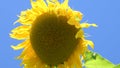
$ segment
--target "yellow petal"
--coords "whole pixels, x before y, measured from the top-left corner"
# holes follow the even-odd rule
[[[29,34],[30,26],[20,26],[16,28],[11,31],[12,33],[10,35],[11,37],[16,39],[21,40],[29,37]]]
[[[91,26],[96,27],[98,26],[95,24],[83,23],[79,25],[82,27],[80,28],[87,28]]]
[[[64,8],[66,9],[70,6],[68,6],[68,1],[70,0],[64,0],[64,2],[60,5]]]
[[[84,31],[81,29],[80,29],[75,36],[76,40],[77,38],[81,38],[84,37]]]
[[[87,45],[91,46],[94,50],[94,43],[92,41],[88,40],[86,40]]]
[[[11,46],[14,50],[18,50],[23,48],[29,44],[30,42],[27,40],[21,43],[16,46]]]

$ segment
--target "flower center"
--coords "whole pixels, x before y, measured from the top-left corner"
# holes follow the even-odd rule
[[[32,25],[30,36],[30,40],[33,48],[39,58],[44,62],[49,65],[55,65],[60,64],[67,60],[74,50],[77,45],[78,41],[79,40],[75,38],[75,36],[78,30],[75,26],[70,25],[67,23],[68,19],[64,16],[58,16],[55,14],[45,13],[43,14],[36,18],[36,19]]]

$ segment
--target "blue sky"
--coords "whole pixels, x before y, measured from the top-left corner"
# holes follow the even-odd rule
[[[120,28],[120,21],[119,23],[120,17],[120,4],[119,6],[120,0],[70,0],[69,5],[75,10],[80,11],[84,14],[82,22],[86,21],[90,23],[94,23],[98,24],[99,27],[96,28],[92,27],[88,28],[90,29],[85,29],[85,33],[86,33],[92,36],[88,37],[86,38],[94,41],[95,45],[95,49],[93,51],[100,53],[101,55],[109,60],[115,64],[116,64],[120,63]],[[20,62],[19,60],[15,60],[15,56],[16,58],[20,53],[22,51],[15,51],[9,46],[14,45],[19,43],[21,42],[10,38],[9,35],[10,31],[14,28],[18,26],[19,25],[13,25],[13,22],[17,20],[17,15],[19,15],[21,11],[25,10],[31,7],[29,0],[11,0],[5,1],[7,0],[1,0],[0,3],[0,67],[3,68],[23,68],[19,66]]]

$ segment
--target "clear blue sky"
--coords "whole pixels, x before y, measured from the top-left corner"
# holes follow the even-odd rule
[[[87,21],[90,23],[95,23],[99,25],[99,27],[98,28],[94,28],[92,27],[88,29],[85,29],[85,33],[92,35],[87,39],[93,40],[95,44],[95,48],[94,51],[99,53],[104,57],[111,61],[112,62],[116,64],[120,63],[120,20],[120,0],[70,0],[69,5],[75,10],[81,11],[84,15],[82,22]],[[15,57],[19,55],[21,51],[14,51],[10,46],[10,45],[19,43],[21,42],[10,38],[9,35],[10,31],[18,25],[13,25],[13,22],[17,20],[17,15],[19,15],[22,10],[25,10],[31,7],[29,0],[1,0],[0,3],[0,67],[3,68],[23,68],[19,66],[20,62],[19,60],[15,60]]]

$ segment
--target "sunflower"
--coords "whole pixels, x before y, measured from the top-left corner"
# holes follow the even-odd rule
[[[87,28],[91,26],[97,27],[96,26],[96,24],[80,23],[80,22],[82,19],[82,13],[71,9],[68,4],[68,0],[64,0],[62,3],[57,0],[37,0],[35,1],[31,0],[30,3],[31,1],[32,8],[25,11],[22,11],[20,15],[18,20],[15,22],[19,22],[21,25],[12,30],[10,36],[18,40],[23,40],[25,41],[21,43],[16,46],[12,46],[13,49],[18,50],[23,49],[23,50],[20,56],[17,57],[17,59],[21,59],[22,61],[21,65],[24,65],[24,68],[82,68],[82,64],[81,60],[83,56],[84,58],[84,52],[88,50],[87,47],[89,45],[93,48],[94,46],[93,42],[85,39],[83,28]]]

